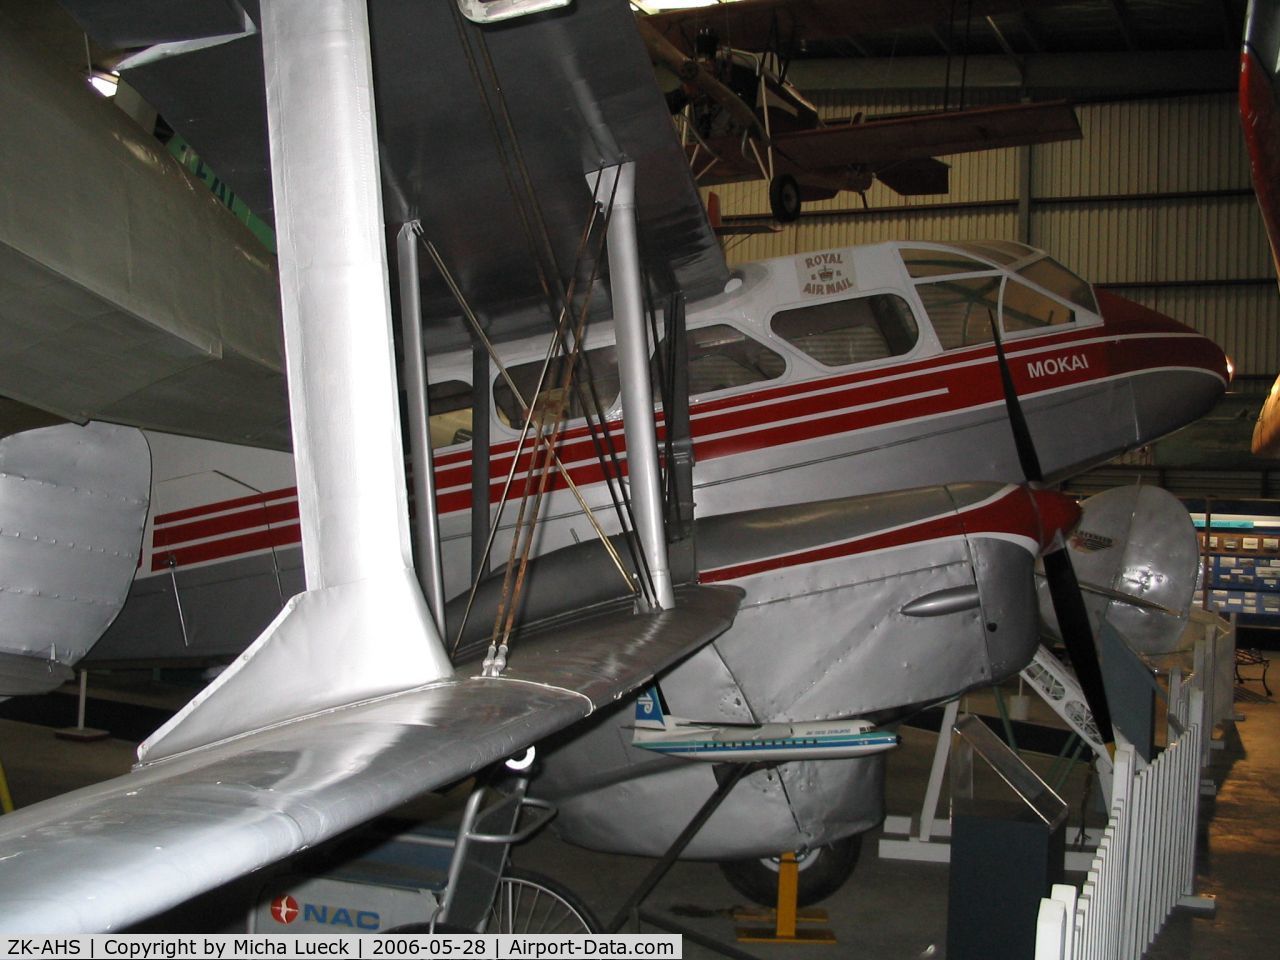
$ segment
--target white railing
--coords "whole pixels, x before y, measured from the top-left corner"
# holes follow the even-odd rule
[[[1202,621],[1203,631],[1196,643],[1195,671],[1185,684],[1177,670],[1169,677],[1169,745],[1153,763],[1144,766],[1130,745],[1117,748],[1109,821],[1080,891],[1069,885],[1055,885],[1051,896],[1042,900],[1037,925],[1036,960],[1136,960],[1150,946],[1174,907],[1194,896],[1194,851],[1200,792],[1200,775],[1214,723],[1229,716],[1230,707],[1222,680],[1229,673],[1234,656],[1234,637],[1220,617]]]

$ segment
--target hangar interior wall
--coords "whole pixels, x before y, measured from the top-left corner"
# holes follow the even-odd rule
[[[1252,193],[1236,98],[1232,92],[1083,104],[1077,106],[1083,140],[950,157],[952,193],[937,197],[901,198],[876,182],[863,200],[849,193],[805,206],[801,220],[778,233],[728,239],[730,264],[818,249],[896,239],[947,241],[986,238],[1019,239],[1046,250],[1091,281],[1180,319],[1213,337],[1234,360],[1238,376],[1272,379],[1280,367],[1280,299],[1262,222]],[[824,116],[873,115],[939,107],[940,95],[912,94],[867,101],[863,95],[832,92],[814,98]],[[760,182],[716,186],[725,220],[768,216],[767,185]],[[989,94],[966,97],[969,106],[1008,98]]]

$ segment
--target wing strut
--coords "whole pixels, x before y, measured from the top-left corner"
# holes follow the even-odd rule
[[[469,323],[477,345],[477,353],[482,348],[493,361],[506,385],[525,414],[523,426],[515,455],[512,459],[499,501],[498,513],[480,537],[483,543],[478,562],[473,559],[474,574],[467,605],[450,651],[456,652],[467,623],[483,573],[488,567],[488,560],[521,458],[526,440],[537,419],[535,441],[536,452],[546,454],[546,468],[554,466],[608,552],[622,578],[634,592],[635,588],[611,542],[604,532],[593,510],[583,497],[555,450],[558,434],[548,437],[542,431],[542,418],[535,418],[536,398],[543,393],[543,384],[554,347],[558,341],[553,337],[539,381],[534,390],[534,403],[529,402],[513,379],[482,327],[437,249],[430,241],[425,241],[428,253]],[[506,652],[504,640],[503,649],[494,648],[491,655],[505,660]],[[581,345],[583,331],[579,329],[574,338],[575,344]],[[536,522],[537,507],[530,523],[530,530]],[[473,497],[488,495],[477,492],[473,482]],[[583,239],[592,232],[590,222]],[[530,484],[536,471],[531,469],[529,475]],[[473,537],[478,533],[473,523]],[[571,296],[566,298],[566,302],[571,302]],[[558,425],[564,425],[562,417]],[[487,482],[482,489],[487,491]],[[478,376],[476,382],[483,382]]]
[[[675,602],[666,548],[661,489],[659,480],[648,345],[644,315],[635,211],[635,164],[631,161],[601,170],[602,190],[613,194],[613,207],[608,223],[608,257],[625,434],[628,474],[637,533],[650,569],[658,607],[669,610]]]
[[[413,573],[379,177],[349,177],[335,190],[331,170],[379,170],[367,12],[364,0],[265,0],[261,5],[263,46],[281,284],[281,300],[306,586],[240,658],[142,746],[139,756],[146,763],[367,699],[393,694],[450,676],[453,669]]]
[[[429,428],[429,405],[422,322],[418,249],[418,237],[421,232],[420,223],[416,220],[402,225],[397,235],[397,269],[400,291],[400,314],[404,353],[404,386],[406,391],[414,502],[415,506],[413,532],[416,573],[441,637],[446,633],[444,613],[445,600],[433,460]]]

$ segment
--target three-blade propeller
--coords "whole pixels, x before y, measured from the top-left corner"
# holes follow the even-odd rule
[[[1060,632],[1101,738],[1110,751],[1115,740],[1097,649],[1084,600],[1066,545],[1062,542],[1057,549],[1050,549],[1043,554],[1044,569],[1054,611],[1059,624]],[[1043,484],[1044,474],[1013,381],[997,322],[992,316],[991,325],[1006,407],[1021,468],[1028,483]]]

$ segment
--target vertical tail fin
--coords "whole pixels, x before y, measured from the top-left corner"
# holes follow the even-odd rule
[[[635,726],[639,729],[665,729],[667,725],[667,719],[663,708],[660,688],[655,684],[651,684],[637,697],[635,709]]]

